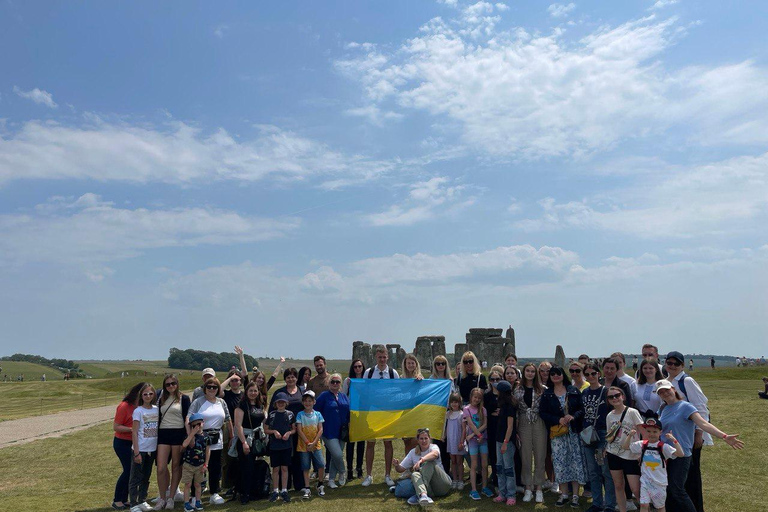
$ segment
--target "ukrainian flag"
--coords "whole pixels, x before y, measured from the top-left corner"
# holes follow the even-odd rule
[[[448,401],[451,388],[451,381],[446,379],[437,380],[425,379],[418,381],[410,379],[351,379],[350,392],[350,441],[415,437],[418,428],[429,428],[431,437],[438,439],[442,438]]]

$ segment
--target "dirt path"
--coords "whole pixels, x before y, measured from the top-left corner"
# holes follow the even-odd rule
[[[67,411],[48,415],[25,418],[0,422],[0,449],[5,447],[18,445],[45,438],[56,437],[93,426],[106,421],[111,421],[114,417],[116,405],[110,405],[101,407],[79,410]]]

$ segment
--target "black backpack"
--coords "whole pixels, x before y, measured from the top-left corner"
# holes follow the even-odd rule
[[[663,452],[663,448],[664,444],[663,441],[659,441],[656,446],[649,446],[649,440],[643,440],[642,443],[641,457],[640,460],[642,464],[645,452],[649,450],[658,452],[661,458],[662,468],[666,468],[665,461],[666,459]]]

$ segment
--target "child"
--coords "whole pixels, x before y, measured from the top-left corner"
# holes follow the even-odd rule
[[[497,456],[496,461],[496,470],[498,477],[499,494],[493,501],[497,503],[505,503],[510,506],[516,505],[516,481],[514,457],[515,453],[515,441],[513,440],[514,422],[517,415],[517,403],[512,393],[513,389],[511,384],[507,381],[501,381],[496,386],[498,393],[498,401],[499,411],[497,420],[496,437],[493,441]]]
[[[201,499],[202,489],[201,483],[203,482],[210,456],[210,449],[203,434],[203,426],[204,420],[202,414],[196,413],[189,416],[190,433],[182,444],[183,454],[183,463],[181,481],[184,486],[184,508],[186,512],[197,510],[203,510]],[[193,499],[190,495],[192,484],[194,484],[194,506],[192,503]]]
[[[477,477],[478,455],[480,459],[480,468],[482,484],[482,493],[489,497],[493,497],[493,491],[487,486],[488,446],[485,436],[485,431],[487,427],[487,412],[483,405],[483,390],[479,388],[473,388],[470,394],[470,402],[463,410],[463,416],[466,427],[466,434],[465,439],[471,462],[470,477],[471,490],[470,497],[474,500],[481,500],[480,495],[477,490]]]
[[[660,442],[660,435],[662,428],[662,423],[654,418],[648,418],[642,426],[646,434],[646,440],[630,442],[636,431],[632,430],[631,435],[626,437],[622,445],[622,449],[629,449],[632,453],[641,455],[640,501],[640,511],[649,512],[651,502],[658,512],[665,512],[666,490],[667,482],[666,459],[684,456],[684,451],[671,432],[666,434],[669,443]]]
[[[287,490],[288,474],[288,467],[291,462],[292,443],[289,437],[296,432],[296,427],[294,414],[286,408],[289,399],[285,393],[281,392],[276,395],[274,403],[277,409],[271,410],[265,422],[264,434],[274,436],[270,440],[270,459],[272,470],[272,480],[275,486],[269,500],[273,502],[277,501],[278,497],[282,497],[284,502],[290,502],[290,497]],[[284,485],[281,493],[279,488],[280,476]]]
[[[317,473],[317,491],[319,496],[324,496],[324,470],[325,462],[322,450],[323,446],[321,441],[324,419],[319,411],[312,410],[315,403],[315,393],[308,389],[302,396],[303,411],[299,412],[296,418],[298,439],[297,451],[301,453],[302,468],[304,472],[304,479],[307,486],[302,491],[302,498],[307,499],[312,495],[309,486],[309,472],[312,465]]]
[[[155,400],[156,392],[153,386],[147,383],[141,388],[139,397],[141,405],[135,409],[132,415],[132,439],[133,459],[130,472],[129,484],[131,512],[141,512],[145,510],[150,510],[150,505],[146,501],[153,464],[156,455],[158,430],[159,410],[157,406],[153,404]]]
[[[452,488],[459,490],[463,490],[464,486],[464,462],[463,458],[465,454],[463,439],[464,435],[463,431],[463,422],[462,399],[459,394],[453,393],[449,399],[449,409],[446,413],[446,423],[444,431],[444,436],[447,443],[447,450],[451,458],[451,464]]]

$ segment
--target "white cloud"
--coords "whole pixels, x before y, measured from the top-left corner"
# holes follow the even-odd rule
[[[390,111],[382,111],[378,106],[371,104],[365,106],[357,108],[352,108],[345,111],[346,114],[352,116],[365,118],[370,122],[378,126],[382,126],[386,120],[400,120],[404,117],[402,114]]]
[[[101,263],[135,257],[151,249],[171,247],[187,247],[205,245],[227,245],[260,241],[281,237],[297,227],[298,221],[294,219],[277,220],[242,216],[234,212],[203,208],[181,208],[164,210],[139,208],[135,209],[118,208],[94,194],[85,194],[77,199],[57,197],[47,204],[35,209],[34,213],[0,215],[0,263],[19,265],[38,262],[85,265],[90,278],[96,280],[111,273],[103,270]]]
[[[439,215],[447,215],[455,213],[473,204],[475,197],[464,197],[467,187],[463,185],[451,185],[451,180],[446,177],[434,177],[429,180],[416,183],[410,186],[408,197],[401,203],[393,205],[383,212],[365,215],[366,222],[376,226],[411,225],[420,222],[433,219]]]
[[[370,104],[387,111],[425,111],[439,120],[457,122],[464,142],[472,148],[496,155],[511,155],[534,159],[557,156],[579,156],[610,148],[623,140],[671,133],[683,143],[712,144],[765,144],[768,140],[768,96],[753,93],[768,88],[768,71],[749,60],[735,64],[668,69],[659,59],[687,30],[674,18],[659,20],[653,15],[612,27],[604,26],[578,40],[568,39],[561,27],[548,34],[531,33],[523,29],[499,30],[499,12],[490,2],[477,2],[460,11],[455,19],[433,18],[398,49],[353,50],[348,58],[335,62],[338,71],[361,84]]]
[[[648,9],[651,10],[655,10],[662,9],[668,6],[676,4],[680,0],[658,0]]]
[[[215,27],[213,31],[214,35],[220,39],[223,39],[226,33],[229,29],[230,27],[226,24],[220,24]]]
[[[562,4],[555,3],[550,5],[547,10],[551,16],[556,18],[567,17],[576,7],[576,3]]]
[[[107,123],[95,117],[90,124],[77,127],[34,121],[26,122],[17,133],[11,135],[0,133],[0,184],[15,179],[90,179],[98,181],[118,180],[139,183],[159,182],[184,183],[195,181],[232,180],[254,181],[269,178],[294,181],[309,180],[335,180],[342,178],[348,183],[374,179],[396,167],[394,162],[373,160],[360,155],[347,155],[334,150],[319,142],[273,126],[259,126],[259,135],[241,143],[223,129],[206,135],[198,128],[179,122],[170,124],[164,129],[148,126]]]
[[[37,88],[28,91],[24,91],[15,85],[13,90],[19,97],[30,100],[37,104],[41,104],[54,109],[58,107],[52,97],[52,94],[44,90]]]

